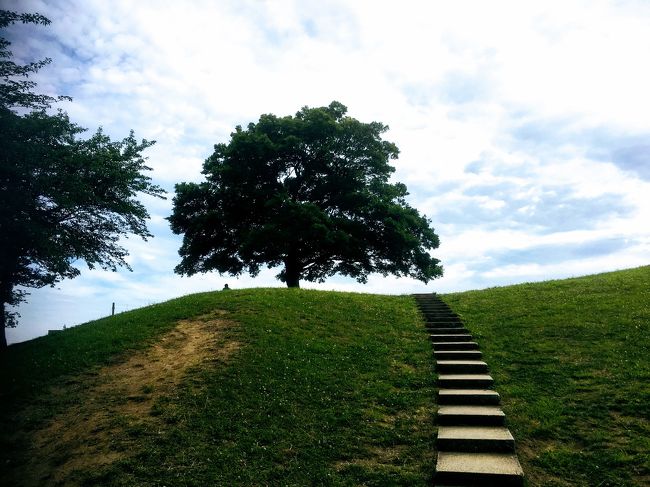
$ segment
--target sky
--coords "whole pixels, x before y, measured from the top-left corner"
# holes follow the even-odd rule
[[[260,114],[292,115],[303,106],[325,106],[335,99],[347,106],[349,115],[363,122],[378,121],[391,127],[384,137],[401,148],[394,178],[409,187],[408,202],[429,218],[442,244],[431,253],[443,263],[445,276],[426,284],[407,278],[371,276],[366,285],[338,275],[321,284],[302,283],[303,287],[373,293],[449,292],[584,275],[650,264],[650,28],[650,1],[397,1],[204,1],[0,0],[3,9],[41,13],[53,21],[50,26],[13,25],[6,33],[17,61],[26,62],[48,57],[54,61],[35,76],[40,92],[74,97],[61,105],[73,121],[93,132],[100,126],[114,139],[126,137],[132,128],[136,136],[158,142],[146,151],[153,181],[169,191],[168,200],[143,198],[151,215],[149,228],[155,237],[146,242],[134,237],[124,241],[133,271],[106,272],[81,266],[82,276],[36,291],[18,309],[22,316],[19,327],[6,330],[10,344],[110,314],[112,302],[119,312],[195,292],[231,288],[282,286],[274,277],[279,269],[264,270],[255,279],[207,273],[189,278],[173,274],[182,237],[173,235],[165,219],[171,212],[174,183],[201,180],[201,167],[216,143],[227,143],[235,125],[258,121]]]

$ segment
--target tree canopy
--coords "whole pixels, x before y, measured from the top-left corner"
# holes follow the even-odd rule
[[[26,77],[49,63],[48,59],[21,66],[12,61],[8,41],[2,37],[0,43],[0,188],[0,346],[6,346],[5,327],[16,325],[15,316],[6,309],[6,305],[15,305],[23,301],[27,293],[24,288],[39,288],[80,274],[77,262],[84,261],[88,266],[114,270],[121,266],[129,267],[125,259],[127,252],[119,243],[121,235],[135,234],[145,239],[152,236],[146,228],[147,210],[137,198],[140,193],[162,198],[164,191],[153,183],[143,172],[148,170],[141,152],[154,143],[146,140],[137,141],[132,133],[121,141],[114,142],[100,129],[88,139],[78,138],[86,130],[71,122],[65,112],[47,113],[52,103],[61,98],[32,92],[37,85]],[[50,21],[38,14],[19,14],[0,10],[0,28],[19,21],[46,24]],[[16,109],[27,109],[28,113],[20,114]]]
[[[317,108],[304,107],[294,116],[262,115],[257,123],[250,123],[245,130],[238,125],[228,144],[218,143],[203,165],[204,183],[177,183],[172,214],[169,218],[173,232],[184,235],[179,253],[182,259],[175,272],[188,275],[215,270],[221,273],[257,275],[262,266],[284,266],[277,277],[291,287],[298,287],[300,280],[319,281],[338,273],[366,282],[370,272],[410,277],[426,282],[442,275],[442,266],[427,250],[439,247],[439,240],[428,219],[406,203],[407,190],[405,185],[388,181],[394,169],[388,162],[399,155],[396,145],[381,138],[388,127],[379,122],[363,123],[346,115],[347,108],[336,101],[328,106]]]

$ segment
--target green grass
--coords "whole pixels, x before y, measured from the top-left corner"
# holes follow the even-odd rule
[[[434,382],[432,354],[412,298],[286,289],[257,289],[192,295],[72,328],[56,335],[13,346],[0,358],[2,401],[2,451],[9,452],[7,466],[0,474],[0,484],[16,482],[29,454],[30,435],[68,407],[84,400],[100,366],[117,362],[152,343],[180,320],[218,309],[228,311],[227,318],[237,324],[226,332],[243,345],[228,363],[213,363],[191,369],[174,394],[157,401],[151,412],[154,422],[114,418],[120,433],[111,436],[112,448],[130,453],[112,464],[74,471],[67,480],[74,485],[426,485],[432,482],[434,455]],[[42,459],[52,468],[65,459],[66,452]],[[52,394],[49,387],[64,388],[66,394]],[[152,386],[144,385],[141,394],[151,392]]]
[[[158,341],[180,321],[222,309],[234,324],[223,331],[222,341],[236,340],[242,347],[226,361],[212,361],[189,369],[174,393],[157,398],[147,417],[139,420],[120,415],[111,419],[109,449],[122,454],[115,462],[70,471],[65,485],[431,485],[435,461],[435,394],[432,353],[413,300],[407,296],[387,296],[280,289],[257,289],[192,295],[107,318],[9,348],[0,358],[0,449],[3,453],[0,485],[20,485],[32,451],[29,443],[52,419],[89,399],[101,367],[120,363]],[[635,486],[650,485],[650,266],[637,269],[580,278],[444,295],[444,299],[460,314],[476,337],[493,374],[530,486]],[[101,397],[109,401],[139,403],[156,392],[156,383],[144,383],[133,397]],[[46,471],[64,463],[74,451],[60,449],[42,459]]]
[[[520,459],[530,485],[549,486],[638,486],[650,484],[650,266],[635,269],[566,280],[521,285],[444,295],[443,299],[462,317],[480,345],[502,398],[509,425],[517,442]]]

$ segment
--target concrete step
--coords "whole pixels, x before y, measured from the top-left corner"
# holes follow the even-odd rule
[[[443,350],[439,351],[434,351],[434,355],[437,360],[480,360],[482,357],[482,353],[478,350]]]
[[[439,324],[455,323],[463,326],[463,322],[459,319],[457,319],[446,317],[437,317],[428,315],[424,315],[424,320],[426,323],[434,325]]]
[[[449,326],[447,327],[427,327],[427,331],[431,334],[470,334],[469,330],[461,326]]]
[[[436,326],[434,327],[428,328],[428,326],[426,330],[429,335],[471,335],[471,332],[466,328],[462,326],[442,326],[438,327]]]
[[[489,370],[485,362],[478,360],[438,360],[436,363],[436,370],[441,374],[480,374],[485,373]]]
[[[439,374],[437,383],[439,388],[444,389],[485,389],[493,386],[493,378],[487,374]]]
[[[439,389],[438,394],[438,404],[443,405],[453,404],[460,405],[498,405],[500,402],[500,396],[496,391],[487,389]]]
[[[465,327],[465,325],[462,321],[446,320],[432,320],[424,319],[425,326],[430,328],[437,327],[454,327],[452,326],[461,327]]]
[[[472,341],[466,342],[439,342],[433,341],[432,345],[435,351],[440,351],[445,350],[449,351],[472,350],[478,350],[478,344]]]
[[[463,425],[486,426],[501,426],[505,425],[505,415],[501,409],[497,406],[489,405],[441,405],[438,410],[437,420],[439,425],[449,425],[458,426]]]
[[[524,485],[524,474],[516,455],[509,453],[476,453],[454,452],[439,452],[436,467],[435,485],[440,487],[444,485],[469,486],[489,486],[520,487]]]
[[[428,316],[430,321],[446,321],[461,322],[462,320],[457,316],[452,314],[430,313],[423,313],[427,318]]]
[[[439,451],[490,453],[503,453],[514,452],[514,439],[507,427],[499,426],[439,426],[438,430],[437,445]]]
[[[428,328],[464,328],[464,327],[463,323],[459,322],[448,321],[444,322],[425,322],[425,327]]]
[[[455,342],[472,341],[472,335],[468,334],[431,334],[430,339],[435,342]]]

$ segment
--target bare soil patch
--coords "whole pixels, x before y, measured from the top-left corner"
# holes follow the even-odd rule
[[[189,320],[184,320],[148,349],[135,353],[122,362],[102,368],[82,396],[81,402],[57,416],[43,428],[32,434],[32,450],[29,454],[29,460],[20,476],[22,485],[75,485],[73,473],[107,465],[134,453],[130,446],[124,444],[124,430],[135,427],[164,428],[161,420],[150,413],[154,404],[162,397],[175,397],[176,389],[189,369],[204,363],[214,366],[228,361],[240,347],[240,343],[226,337],[226,331],[235,325],[224,318],[222,313],[214,313]],[[52,393],[65,394],[65,386]]]

